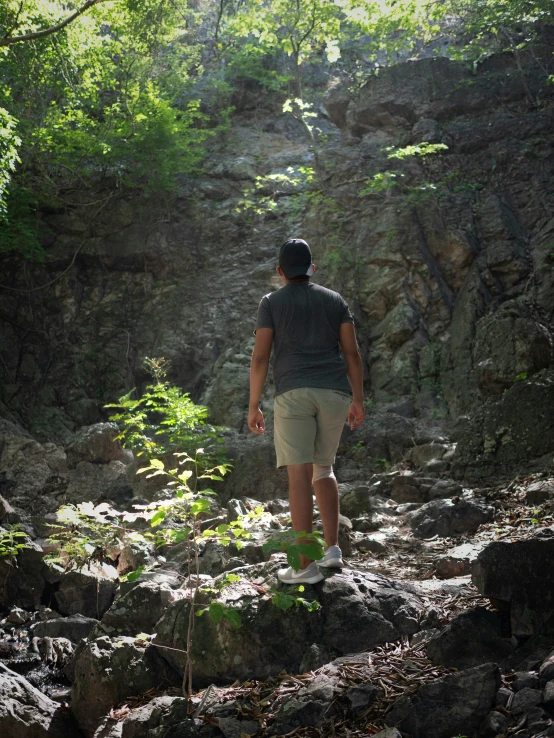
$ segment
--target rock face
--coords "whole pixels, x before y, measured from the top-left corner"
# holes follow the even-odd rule
[[[545,529],[551,536],[545,537],[537,535],[534,539],[511,542],[500,541],[489,544],[478,556],[473,566],[472,580],[483,596],[509,603],[512,632],[519,636],[529,636],[538,632],[541,628],[554,614],[554,573],[551,567],[545,565],[554,554],[554,538],[550,529]]]
[[[495,704],[495,696],[500,683],[500,673],[496,664],[489,663],[442,677],[421,687],[413,697],[400,697],[386,717],[387,725],[395,726],[413,738],[450,738],[456,735],[474,735],[484,718]]]
[[[320,609],[310,613],[303,607],[293,607],[284,612],[277,608],[263,592],[267,586],[274,585],[275,564],[266,564],[233,571],[243,577],[240,582],[224,588],[220,600],[229,606],[241,607],[242,626],[237,630],[223,621],[216,626],[204,615],[195,622],[195,640],[193,649],[194,673],[198,684],[246,678],[264,678],[285,669],[297,672],[304,653],[316,643],[338,654],[342,654],[372,648],[376,645],[419,630],[419,620],[423,610],[422,604],[407,586],[372,574],[346,571],[330,576],[318,585],[307,587],[303,597],[320,602]],[[188,603],[183,600],[172,605],[157,624],[157,643],[174,648],[182,648],[186,638]],[[175,668],[182,670],[184,661],[177,651],[163,650],[163,656]],[[264,582],[263,587],[250,585],[249,580]]]
[[[0,732],[3,738],[71,738],[81,738],[82,735],[68,710],[63,708],[57,703],[47,697],[29,683],[26,679],[0,664]]]
[[[498,397],[490,398],[478,409],[462,431],[453,460],[453,472],[461,477],[472,478],[485,477],[494,474],[506,474],[524,463],[529,469],[529,463],[535,461],[540,464],[541,457],[545,457],[544,465],[550,464],[554,445],[554,370],[548,368],[526,380],[517,382],[508,390]]]

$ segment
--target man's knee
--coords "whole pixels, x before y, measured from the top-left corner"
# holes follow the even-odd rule
[[[335,479],[332,465],[325,466],[313,463],[313,473],[312,482],[314,483],[322,479],[330,478]]]

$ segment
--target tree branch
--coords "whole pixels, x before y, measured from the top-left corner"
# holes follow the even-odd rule
[[[106,2],[106,0],[87,0],[82,7],[62,21],[48,28],[18,36],[6,36],[0,39],[0,46],[9,46],[19,42],[39,39],[52,34],[64,28],[89,9],[94,6],[102,2]]]

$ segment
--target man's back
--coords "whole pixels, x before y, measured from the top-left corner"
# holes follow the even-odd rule
[[[263,298],[259,306],[257,328],[272,328],[274,332],[274,377],[277,395],[301,387],[319,387],[347,392],[351,391],[346,372],[346,364],[340,353],[339,340],[340,324],[354,322],[345,300],[337,293],[307,281],[302,281],[289,284]]]

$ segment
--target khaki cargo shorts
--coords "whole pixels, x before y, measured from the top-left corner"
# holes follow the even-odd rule
[[[277,458],[277,468],[295,464],[312,463],[327,466],[334,463],[336,453],[351,401],[350,395],[338,390],[315,388],[298,388],[276,396],[274,406],[274,440]]]

